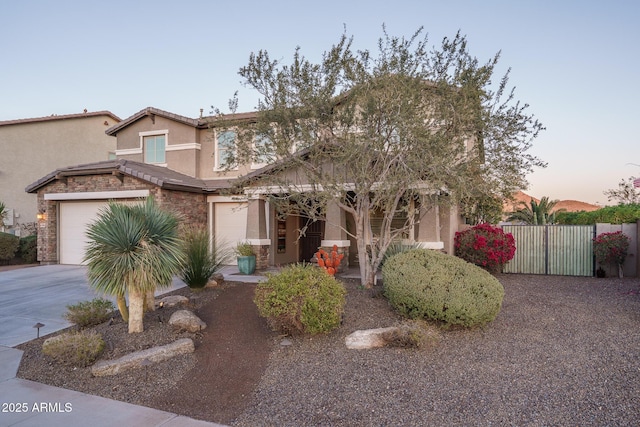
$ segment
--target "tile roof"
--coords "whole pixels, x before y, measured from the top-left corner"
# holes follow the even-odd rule
[[[53,114],[49,116],[33,118],[19,119],[14,120],[0,121],[0,126],[4,126],[20,124],[32,123],[49,121],[62,120],[83,118],[90,117],[107,116],[115,121],[120,122],[121,120],[119,117],[109,111],[103,110],[105,111],[87,112],[75,114],[61,115],[57,115]]]
[[[205,193],[214,193],[224,189],[232,188],[232,180],[204,180],[192,177],[162,166],[121,159],[118,159],[61,168],[50,173],[26,187],[25,192],[34,193],[54,180],[70,176],[101,174],[112,172],[117,172],[137,178],[163,188],[190,192]]]
[[[216,117],[212,116],[202,117],[195,119],[183,116],[153,107],[147,107],[106,130],[105,133],[111,136],[116,136],[116,133],[142,118],[149,116],[159,116],[200,129],[205,129],[216,122]],[[226,119],[231,120],[244,120],[251,119],[256,117],[256,113],[250,112],[248,113],[238,113],[225,116]]]
[[[208,127],[206,121],[198,119],[194,119],[183,116],[152,107],[147,107],[106,130],[105,133],[111,136],[115,136],[117,132],[144,117],[151,116],[158,116],[173,120],[193,127],[204,128]]]

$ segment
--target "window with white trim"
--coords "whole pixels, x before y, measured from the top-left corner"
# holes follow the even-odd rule
[[[217,134],[215,158],[215,169],[220,170],[230,166],[229,163],[235,154],[236,146],[236,133],[232,131],[224,131]],[[235,168],[238,166],[232,163],[231,167]]]
[[[143,144],[145,163],[153,163],[157,164],[160,163],[162,164],[166,163],[166,135],[154,135],[150,136],[143,136]]]
[[[251,165],[252,169],[257,169],[261,168],[265,166],[269,163],[273,156],[270,153],[273,149],[271,141],[268,135],[264,134],[256,134],[253,144],[254,144],[254,152],[255,154]]]

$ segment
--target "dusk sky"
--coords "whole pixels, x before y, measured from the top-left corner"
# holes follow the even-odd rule
[[[621,179],[640,175],[640,136],[634,125],[638,120],[640,93],[640,2],[633,0],[585,1],[574,0],[500,1],[376,1],[253,1],[231,2],[186,0],[122,1],[4,1],[0,2],[0,120],[6,120],[107,110],[124,119],[149,105],[188,117],[198,117],[201,107],[207,115],[213,106],[226,109],[228,99],[239,89],[241,111],[252,111],[256,104],[256,94],[242,87],[237,70],[247,64],[250,53],[266,48],[271,57],[289,61],[297,45],[309,59],[317,59],[339,39],[346,25],[347,33],[354,36],[354,47],[375,51],[384,23],[390,35],[407,37],[423,25],[432,45],[439,45],[443,37],[453,37],[458,30],[468,38],[470,52],[483,63],[501,50],[495,82],[511,67],[510,86],[516,86],[516,98],[530,105],[530,110],[547,128],[534,143],[533,153],[550,164],[530,175],[527,193],[538,198],[570,199],[607,204],[603,191],[617,187]]]

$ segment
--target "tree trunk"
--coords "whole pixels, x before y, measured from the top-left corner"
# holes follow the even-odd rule
[[[128,322],[129,318],[129,314],[127,306],[126,299],[124,294],[120,294],[116,296],[116,300],[119,311],[124,321],[124,322]]]
[[[361,283],[362,286],[369,289],[373,287],[373,283],[369,283],[367,275],[368,271],[369,258],[367,254],[366,240],[364,218],[362,214],[357,216],[354,215],[354,219],[356,223],[356,241],[358,253],[358,260],[360,273]]]
[[[619,278],[623,278],[623,264],[618,264],[618,274]]]
[[[151,291],[147,291],[144,297],[145,298],[144,305],[144,311],[147,312],[151,312],[155,311],[155,294],[154,290],[149,290]]]
[[[130,301],[128,331],[130,333],[140,333],[144,331],[143,321],[144,311],[144,302],[145,296],[144,292],[134,289],[129,289],[129,299]]]

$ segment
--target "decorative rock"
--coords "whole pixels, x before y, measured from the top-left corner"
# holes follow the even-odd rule
[[[384,334],[399,329],[396,327],[389,327],[383,328],[356,331],[346,337],[345,342],[348,349],[367,349],[371,348],[382,347],[386,345],[386,342],[383,337]]]
[[[214,280],[215,279],[210,279],[205,286],[205,288],[215,288],[219,286],[218,281]]]
[[[223,282],[224,282],[224,275],[220,273],[216,273],[212,275],[211,279],[220,284]]]
[[[171,295],[163,298],[158,302],[158,306],[161,307],[172,307],[178,305],[187,304],[190,300],[186,297],[181,295]]]
[[[280,346],[291,346],[293,344],[291,340],[286,338],[280,342]]]
[[[142,367],[150,362],[155,363],[163,361],[179,355],[192,353],[196,350],[193,341],[188,338],[184,338],[163,346],[159,346],[128,354],[118,359],[101,361],[92,366],[91,371],[93,376],[111,376],[126,371]]]
[[[172,314],[169,320],[169,325],[176,326],[189,332],[197,332],[201,330],[206,328],[206,323],[204,322],[192,312],[188,310],[178,310]]]

